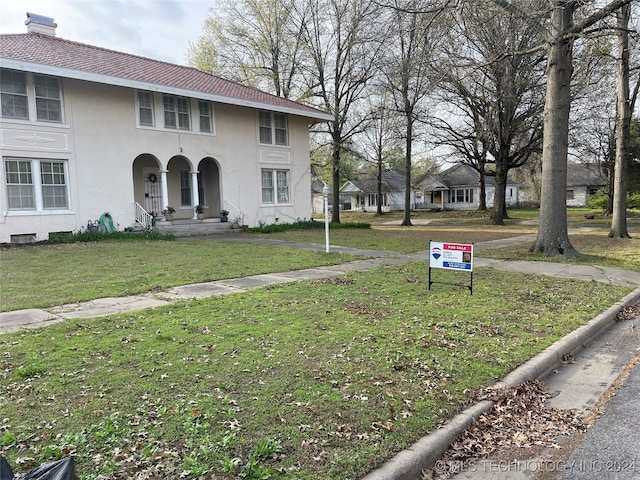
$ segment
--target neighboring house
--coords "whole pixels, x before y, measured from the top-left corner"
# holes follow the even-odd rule
[[[2,167],[0,171],[0,243],[45,240],[51,232],[76,232],[108,211],[118,228],[150,224],[149,212],[161,212],[168,204],[176,209],[175,218],[196,220],[194,206],[201,204],[210,223],[219,218],[221,209],[229,210],[231,217],[242,215],[245,224],[284,222],[311,217],[309,145],[309,124],[332,119],[322,111],[186,67],[57,38],[53,19],[28,13],[26,34],[0,34],[0,71]]]
[[[340,189],[340,198],[341,208],[346,211],[376,211],[380,200],[384,212],[403,210],[405,202],[404,194],[405,190],[405,177],[392,171],[386,171],[382,173],[382,198],[378,197],[378,178],[376,175],[370,176],[358,181],[347,181]],[[411,202],[413,205],[413,191],[411,194]]]
[[[606,178],[597,164],[578,163],[574,162],[568,162],[567,167],[567,179],[566,206],[571,207],[577,207],[586,206],[590,196],[604,190],[608,183]]]
[[[447,170],[437,175],[427,174],[415,183],[415,188],[422,192],[424,201],[418,205],[419,208],[443,210],[447,209],[456,210],[470,210],[479,208],[480,201],[479,173],[469,166],[464,164],[457,164]],[[508,178],[506,192],[506,201],[508,207],[517,204],[518,192],[518,184]],[[485,176],[485,195],[487,207],[492,207],[494,202],[495,184],[495,178],[491,176]]]
[[[324,189],[326,184],[321,180],[316,179],[312,181],[311,188],[312,210],[312,214],[320,214],[324,213],[324,198],[325,194]],[[331,211],[332,199],[332,191],[327,185],[327,195],[328,211]]]

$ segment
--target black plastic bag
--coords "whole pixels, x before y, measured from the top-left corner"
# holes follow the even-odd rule
[[[4,457],[0,456],[0,480],[14,480],[14,475],[10,466]]]
[[[14,476],[9,465],[4,458],[0,457],[0,480],[79,480],[75,472],[75,465],[73,457],[67,457],[61,460],[45,464],[35,468],[23,475],[18,476]],[[8,472],[5,478],[5,468]]]

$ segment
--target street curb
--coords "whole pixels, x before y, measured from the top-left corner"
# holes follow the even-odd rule
[[[440,428],[425,436],[412,445],[384,463],[381,467],[365,476],[362,480],[419,480],[422,476],[422,472],[430,470],[462,433],[470,427],[477,418],[491,409],[495,402],[484,400],[462,411]],[[514,370],[497,383],[493,388],[509,388],[527,381],[540,378],[562,364],[564,355],[568,353],[574,354],[585,348],[608,327],[615,321],[615,317],[623,307],[637,304],[640,300],[640,288],[638,288],[579,328],[557,341],[537,355]]]

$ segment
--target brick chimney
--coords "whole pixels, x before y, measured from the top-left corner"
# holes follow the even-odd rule
[[[32,13],[27,12],[27,19],[24,24],[27,25],[27,33],[40,33],[55,36],[55,33],[57,25],[52,18]]]

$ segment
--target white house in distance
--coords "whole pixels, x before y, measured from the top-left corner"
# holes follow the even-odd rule
[[[57,38],[53,19],[28,13],[26,34],[0,34],[0,93],[1,97],[0,142],[2,158],[0,173],[0,243],[45,240],[51,232],[76,232],[106,212],[121,229],[151,223],[150,212],[159,213],[168,205],[176,209],[175,219],[196,221],[195,205],[204,205],[205,222],[219,222],[221,209],[228,210],[232,218],[239,215],[247,226],[311,218],[309,143],[309,125],[332,118],[325,112],[244,86],[191,68]]]
[[[375,175],[368,176],[360,180],[346,181],[340,189],[340,196],[341,208],[346,211],[376,211],[378,203],[381,200],[382,207],[382,211],[386,212],[403,210],[405,200],[404,196],[406,178],[404,176],[392,171],[383,171],[381,175],[382,198],[378,197],[378,177]],[[410,192],[412,207],[414,203],[414,191]]]
[[[603,191],[608,184],[607,180],[598,164],[584,163],[568,162],[567,167],[567,182],[566,205],[569,207],[582,207],[587,205],[589,200],[590,196]]]
[[[479,208],[480,192],[478,172],[468,165],[459,163],[436,175],[427,174],[417,181],[415,188],[422,191],[423,202],[420,206],[421,208],[439,210],[471,210]],[[507,179],[506,194],[506,206],[514,206],[518,200],[518,184],[510,179]],[[485,175],[485,197],[487,207],[493,207],[495,191],[495,177]]]

